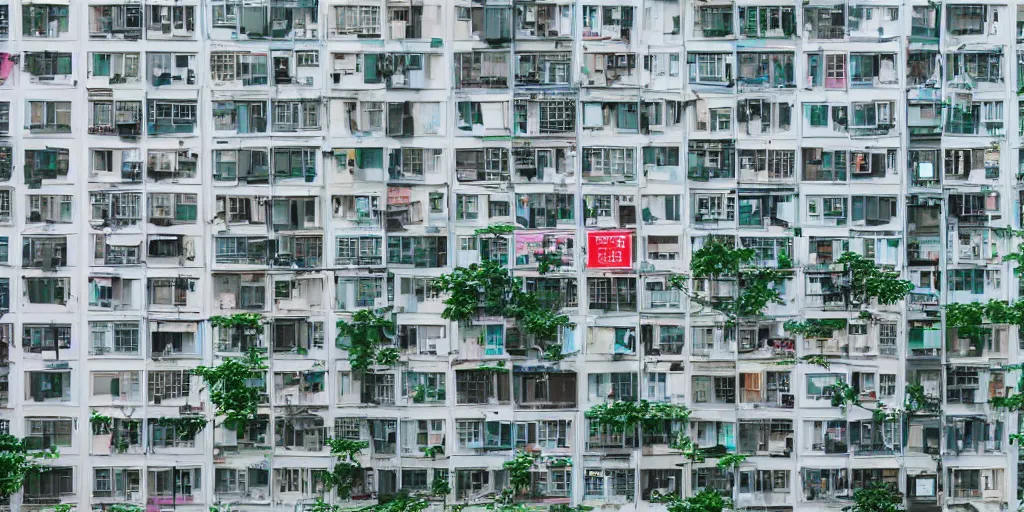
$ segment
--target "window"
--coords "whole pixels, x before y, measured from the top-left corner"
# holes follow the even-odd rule
[[[52,351],[71,348],[71,327],[68,325],[31,325],[27,324],[23,325],[22,344],[25,349],[31,352]]]
[[[287,132],[306,130],[315,130],[320,128],[320,103],[318,99],[314,101],[274,101],[272,106],[274,113],[273,130]]]
[[[29,101],[29,128],[32,133],[71,133],[71,102],[49,101]]]
[[[29,449],[44,449],[52,447],[68,447],[72,446],[73,423],[71,419],[41,419],[27,418],[27,431],[26,442]]]
[[[171,194],[150,194],[149,200],[150,212],[150,222],[156,224],[195,224],[197,217],[197,194]]]
[[[24,278],[25,289],[30,304],[53,304],[64,305],[70,293],[70,278]]]
[[[183,278],[154,278],[149,280],[149,304],[154,305],[177,306],[183,306],[187,305],[187,297],[190,290],[195,288],[195,280]]]
[[[236,28],[239,10],[241,9],[241,2],[234,0],[213,0],[212,12],[213,26],[219,28]]]
[[[28,72],[38,78],[45,77],[51,79],[55,76],[72,74],[72,53],[44,52],[26,52],[25,57],[26,61],[25,65]]]
[[[173,371],[149,371],[148,390],[149,402],[153,404],[161,404],[163,400],[178,398],[188,398],[191,392],[191,370],[175,370]]]
[[[692,380],[692,386],[693,400],[697,403],[735,403],[736,393],[736,378],[730,377],[694,376]]]
[[[841,374],[814,374],[807,376],[807,385],[806,390],[808,399],[828,399],[832,396],[834,385],[838,382],[846,382],[845,376]]]
[[[575,130],[575,116],[576,106],[574,102],[560,101],[545,101],[540,103],[540,122],[539,129],[542,134],[567,132]]]
[[[113,354],[118,355],[139,354],[139,336],[140,330],[138,322],[90,322],[90,354],[95,355]]]
[[[476,195],[457,194],[456,199],[456,220],[477,220],[479,217],[479,202],[480,196]]]
[[[197,106],[195,101],[181,101],[149,100],[148,133],[152,135],[187,133],[192,133],[195,128],[197,117]]]
[[[335,35],[353,35],[365,37],[374,37],[379,38],[381,34],[380,6],[367,6],[353,5],[351,6],[334,6]]]
[[[712,82],[716,83],[725,82],[731,78],[726,71],[731,69],[731,62],[728,62],[729,55],[725,54],[699,53],[687,53],[687,62],[689,73],[689,82],[695,84],[703,82]]]
[[[296,51],[296,65],[300,67],[319,67],[319,51]]]
[[[70,7],[66,5],[48,5],[44,3],[36,4],[22,6],[22,32],[24,37],[58,38],[68,33],[69,29],[69,15]]]

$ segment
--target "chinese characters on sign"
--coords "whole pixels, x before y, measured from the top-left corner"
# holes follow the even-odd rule
[[[593,231],[587,233],[587,268],[632,268],[632,231]]]

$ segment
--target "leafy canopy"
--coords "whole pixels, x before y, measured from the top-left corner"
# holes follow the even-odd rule
[[[59,453],[54,448],[44,451],[31,451],[27,448],[26,441],[9,434],[0,434],[0,499],[7,499],[21,490],[27,475],[41,471],[42,467],[35,460],[40,459],[53,459],[58,457]]]
[[[790,273],[782,270],[754,266],[757,252],[753,249],[734,247],[732,243],[717,237],[713,237],[691,255],[690,276],[695,279],[707,279],[713,281],[724,278],[737,278],[739,292],[732,298],[716,298],[710,301],[694,293],[688,292],[686,279],[680,276],[669,277],[668,285],[673,288],[685,291],[691,299],[718,311],[734,319],[738,317],[754,317],[762,315],[765,308],[772,304],[781,305],[785,303],[779,291],[781,282],[791,277]]]
[[[893,485],[880,482],[873,482],[866,487],[855,491],[853,497],[853,504],[843,509],[846,512],[901,512],[904,510],[903,503],[903,496]]]
[[[511,271],[493,259],[463,267],[456,267],[451,273],[440,276],[436,282],[437,288],[447,294],[442,317],[449,320],[465,323],[484,316],[493,316],[514,319],[525,334],[532,336],[547,356],[556,355],[555,349],[550,349],[561,329],[572,325],[568,316],[548,308],[540,302],[535,294],[524,291],[522,280],[512,275]]]
[[[329,438],[324,442],[329,446],[330,452],[335,458],[334,468],[323,476],[323,483],[328,490],[336,488],[339,496],[343,499],[350,499],[352,487],[362,478],[362,467],[357,457],[361,451],[369,446],[369,442],[337,438]]]
[[[721,512],[734,508],[731,500],[725,498],[716,490],[710,487],[706,487],[695,494],[686,498],[682,498],[677,493],[652,495],[652,501],[663,504],[667,508],[668,512]]]
[[[388,366],[395,364],[399,358],[399,351],[393,347],[382,348],[381,345],[390,339],[395,331],[396,324],[391,315],[391,307],[375,310],[366,309],[357,311],[349,322],[338,320],[336,324],[338,329],[336,340],[337,347],[347,349],[352,370],[364,372],[375,365]]]
[[[240,429],[249,421],[255,419],[258,413],[261,393],[265,392],[264,373],[267,369],[266,358],[255,348],[251,348],[243,357],[228,357],[215,366],[200,366],[194,369],[193,373],[203,378],[210,392],[210,400],[217,408],[217,414],[225,418],[223,424],[228,428]]]
[[[636,401],[626,401],[618,400],[610,403],[602,403],[593,406],[585,412],[585,418],[591,420],[592,424],[608,426],[615,432],[624,432],[632,430],[638,426],[645,432],[655,431],[661,428],[665,421],[684,421],[690,416],[690,411],[685,406],[644,400]]]
[[[842,254],[836,263],[843,265],[843,271],[849,275],[849,283],[848,287],[850,299],[863,303],[868,303],[872,299],[883,305],[891,305],[897,303],[913,290],[914,286],[912,282],[900,279],[900,272],[893,270],[889,270],[878,266],[871,260],[856,253],[847,251]]]

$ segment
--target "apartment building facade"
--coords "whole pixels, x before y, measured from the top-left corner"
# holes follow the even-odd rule
[[[910,512],[1011,510],[1021,503],[1015,415],[987,402],[1015,392],[1022,343],[1013,325],[993,325],[979,343],[944,324],[944,304],[1018,300],[1015,253],[1021,227],[1024,119],[1012,105],[1024,84],[1024,9],[1001,1],[559,0],[0,0],[0,430],[61,453],[0,510],[40,511],[71,503],[79,512],[130,503],[153,512],[308,510],[317,498],[355,508],[404,490],[444,505],[480,507],[510,483],[504,465],[520,449],[540,455],[523,502],[633,510],[662,509],[651,497],[714,488],[748,511],[838,510],[871,481],[898,486]],[[438,276],[483,260],[498,260],[522,279],[523,287],[574,322],[559,335],[562,360],[550,361],[504,318],[462,324],[445,320]],[[671,276],[688,272],[692,253],[714,239],[757,251],[754,265],[791,272],[764,316],[732,323],[702,302],[735,293],[738,282],[679,290]],[[255,346],[269,358],[258,415],[241,428],[223,428],[195,367],[242,355]],[[361,309],[392,307],[398,364],[355,371],[336,325]],[[590,423],[584,412],[601,402],[642,400],[685,405],[693,414],[656,432],[618,432]],[[849,300],[838,258],[852,251],[914,283],[906,298],[889,307]],[[862,403],[903,407],[909,386],[919,386],[932,405],[900,422],[877,423],[865,409],[832,407],[831,386],[838,380],[854,386]],[[344,500],[317,478],[334,467],[327,438],[366,441],[359,483]],[[681,432],[709,452],[747,455],[735,469],[686,460],[671,445]],[[266,323],[261,336],[211,326],[210,317],[259,312]],[[195,436],[182,435],[173,420],[200,416],[212,421]],[[795,334],[786,323],[812,320],[838,327],[824,333]],[[499,223],[516,226],[512,233],[487,238],[476,231]],[[444,497],[429,492],[438,477],[451,483]],[[101,429],[89,420],[95,413],[112,419]],[[802,363],[820,355],[827,366]]]

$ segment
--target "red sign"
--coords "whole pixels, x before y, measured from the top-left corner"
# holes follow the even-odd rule
[[[587,268],[632,268],[632,239],[633,233],[629,231],[589,231],[587,235]]]

